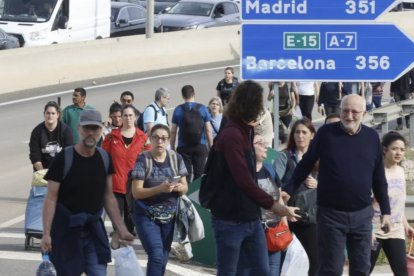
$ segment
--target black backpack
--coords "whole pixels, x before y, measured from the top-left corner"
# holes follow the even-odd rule
[[[185,146],[194,146],[200,144],[204,128],[205,123],[200,112],[199,111],[202,105],[200,104],[195,105],[192,109],[185,104],[181,105],[181,107],[184,111],[183,121],[182,126],[180,129],[182,136],[181,136]]]
[[[150,107],[154,109],[155,113],[154,122],[155,120],[156,122],[158,113],[155,107],[151,104],[152,105],[149,105],[145,108],[143,112],[139,117],[137,121],[137,126],[140,130],[144,131],[144,123],[143,119],[144,115],[146,109]]]

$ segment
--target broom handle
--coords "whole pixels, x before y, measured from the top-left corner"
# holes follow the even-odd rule
[[[408,255],[411,255],[413,246],[414,239],[414,235],[411,235],[410,240],[408,251]]]

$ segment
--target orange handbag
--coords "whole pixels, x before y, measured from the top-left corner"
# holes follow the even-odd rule
[[[414,276],[414,257],[411,255],[412,253],[413,246],[414,236],[412,235],[411,234],[410,241],[408,249],[406,256],[407,267],[408,275],[410,276]]]
[[[265,234],[267,242],[268,251],[273,253],[274,252],[285,251],[293,239],[293,237],[289,229],[288,225],[283,222],[284,221],[280,221],[273,227],[269,227],[265,222]]]

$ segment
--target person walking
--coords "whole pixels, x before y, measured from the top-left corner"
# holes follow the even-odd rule
[[[135,125],[137,113],[135,109],[132,105],[128,104],[123,106],[121,110],[122,122],[122,127],[115,129],[105,137],[102,147],[104,149],[111,155],[115,173],[112,177],[112,189],[118,204],[122,216],[129,232],[134,233],[134,225],[129,213],[129,210],[126,197],[127,189],[126,185],[128,180],[128,173],[134,166],[138,156],[142,152],[150,149],[150,145],[147,145],[147,136],[139,129]],[[116,232],[116,228],[114,224],[114,229]]]
[[[255,135],[253,142],[254,147],[255,151],[256,161],[256,169],[259,187],[264,191],[273,197],[273,199],[283,206],[285,204],[282,197],[281,183],[279,178],[277,176],[276,171],[272,168],[270,164],[268,166],[263,163],[267,157],[267,148],[271,145],[267,143],[264,138],[259,135]],[[281,269],[281,251],[277,252],[268,252],[269,262],[269,275],[274,276],[279,276]],[[281,217],[276,214],[270,210],[262,209],[262,223],[268,226],[276,225],[280,220],[284,220],[285,224],[288,224],[286,217]],[[273,174],[269,171],[273,169]]]
[[[380,207],[381,213],[381,226],[387,233],[390,226],[390,206],[384,169],[381,145],[376,131],[361,124],[365,111],[366,105],[364,99],[360,95],[353,94],[346,96],[342,99],[340,113],[341,118],[340,122],[323,125],[316,134],[306,153],[296,167],[291,179],[287,192],[291,195],[308,177],[319,159],[319,167],[317,197],[317,225],[320,267],[318,275],[327,275],[331,276],[342,275],[344,260],[345,245],[348,253],[350,275],[369,275],[370,265],[370,255],[372,232],[372,215],[373,217],[371,194],[373,193]]]
[[[322,115],[328,116],[333,113],[339,114],[340,112],[341,93],[342,85],[340,82],[322,82],[320,86],[319,93],[318,102],[317,100],[318,106],[318,112]]]
[[[224,71],[224,73],[225,77],[221,80],[219,82],[216,87],[217,95],[221,100],[223,104],[224,107],[228,102],[232,93],[239,83],[238,78],[234,76],[234,69],[231,67],[226,67]]]
[[[303,118],[303,119],[296,121],[293,125],[288,139],[287,148],[280,153],[275,161],[274,167],[276,168],[277,173],[281,178],[283,190],[289,189],[288,185],[289,185],[291,177],[297,165],[306,153],[313,138],[316,132],[315,128],[312,123],[308,118]],[[308,275],[312,276],[317,275],[317,271],[319,266],[319,261],[317,235],[317,226],[314,220],[302,220],[300,219],[296,222],[291,222],[289,225],[291,230],[297,237],[303,246],[309,259],[309,268]],[[317,178],[317,166],[316,166],[301,185],[293,192],[292,197],[288,202],[288,206],[295,206],[296,202],[295,203],[296,196],[300,194],[314,192],[315,194],[318,183]],[[308,206],[316,209],[316,201],[308,203],[313,206]],[[309,210],[301,210],[305,211]]]
[[[209,163],[208,174],[209,179],[220,185],[214,185],[215,189],[209,205],[212,215],[212,222],[217,251],[217,275],[235,275],[245,269],[251,269],[251,275],[269,275],[269,262],[265,236],[261,220],[261,212],[260,207],[270,210],[280,216],[288,216],[288,220],[299,216],[294,213],[297,208],[283,206],[258,186],[257,181],[255,156],[253,146],[253,128],[259,115],[263,110],[263,88],[257,83],[253,81],[246,81],[239,84],[231,98],[225,111],[228,121],[219,134],[212,149],[213,162]],[[243,262],[238,258],[243,255]]]
[[[86,91],[83,87],[79,87],[74,89],[72,96],[72,100],[73,104],[68,106],[63,109],[62,116],[62,121],[67,124],[71,128],[73,137],[73,142],[76,144],[79,140],[78,130],[78,126],[80,114],[83,110],[88,109],[95,109],[91,105],[87,105],[85,101],[86,99]]]
[[[318,98],[319,90],[318,83],[313,81],[300,81],[302,82],[297,82],[295,83],[298,95],[299,95],[299,105],[301,112],[304,117],[306,117],[312,121],[312,113],[314,105]]]
[[[50,101],[45,105],[43,114],[44,116],[44,121],[36,126],[32,131],[29,142],[30,154],[29,156],[33,166],[34,171],[40,171],[38,170],[48,169],[54,157],[65,147],[73,144],[73,139],[72,132],[69,126],[59,120],[61,112],[59,105],[55,101]]]
[[[381,229],[381,213],[378,203],[374,197],[373,204],[374,211],[373,224],[373,244],[371,254],[371,267],[370,272],[372,272],[380,252],[383,249],[394,275],[402,276],[406,275],[408,276],[406,260],[406,254],[405,237],[410,236],[414,234],[414,230],[409,224],[405,215],[406,189],[405,173],[403,167],[399,165],[405,157],[406,141],[402,135],[395,131],[391,131],[383,136],[382,140],[382,144],[384,152],[384,162],[385,170],[388,186],[388,192],[390,200],[391,212],[391,220],[392,224],[388,234]]]
[[[84,272],[88,275],[97,275],[102,276],[107,275],[107,263],[111,261],[111,254],[106,231],[101,217],[104,206],[106,212],[118,230],[121,243],[132,243],[134,237],[126,228],[121,219],[116,200],[112,192],[112,175],[114,171],[110,157],[105,151],[95,147],[102,134],[103,128],[101,115],[97,110],[87,110],[81,111],[78,130],[80,139],[77,144],[60,152],[55,158],[45,177],[48,182],[48,192],[44,202],[43,215],[43,235],[40,246],[43,251],[50,252],[50,258],[56,269],[58,275],[80,275]],[[71,160],[71,166],[67,165]]]
[[[109,118],[108,122],[105,123],[105,128],[103,132],[102,139],[103,140],[107,134],[111,133],[112,130],[120,128],[122,125],[122,105],[117,102],[115,102],[110,105],[109,112]]]
[[[133,218],[139,238],[148,256],[146,275],[151,276],[160,276],[164,275],[168,259],[174,232],[175,218],[177,211],[178,197],[186,193],[188,189],[186,179],[187,171],[182,158],[179,154],[167,149],[169,145],[170,135],[170,131],[168,127],[161,124],[157,124],[151,128],[149,135],[150,137],[152,149],[143,153],[139,157],[131,174],[132,182],[132,192],[135,199],[134,206]]]
[[[170,100],[170,92],[165,88],[158,88],[155,93],[155,101],[146,107],[142,115],[143,117],[143,125],[145,133],[149,133],[152,127],[157,124],[162,124],[167,126],[169,125],[168,121],[168,117],[166,107]]]
[[[294,82],[290,83],[290,88],[287,82],[268,82],[269,92],[267,98],[267,100],[270,106],[269,111],[270,109],[272,119],[273,121],[275,108],[273,102],[275,94],[274,88],[278,88],[276,94],[279,95],[279,136],[278,138],[283,145],[286,142],[288,134],[288,129],[291,123],[295,110],[297,103],[297,96]]]
[[[406,73],[400,77],[400,78],[395,81],[391,83],[390,90],[390,96],[394,98],[395,102],[401,102],[399,101],[410,99],[414,94],[414,69],[412,69]],[[396,130],[401,130],[403,129],[402,118],[398,118],[397,121],[397,125]],[[408,114],[405,118],[406,123],[406,127],[409,128],[409,118]]]
[[[371,109],[373,108],[377,108],[382,106],[382,100],[384,89],[385,82],[371,82],[372,92],[372,102]]]
[[[214,139],[217,135],[220,129],[221,124],[223,117],[223,105],[221,100],[219,97],[215,96],[209,102],[208,106],[208,110],[211,116],[211,122],[210,120],[212,131],[212,138]]]
[[[185,103],[176,107],[173,112],[171,131],[171,149],[175,150],[175,145],[177,133],[178,131],[178,139],[177,152],[181,154],[183,158],[188,172],[187,180],[190,184],[192,174],[194,180],[200,177],[203,173],[208,151],[212,144],[211,117],[207,109],[207,107],[199,103],[195,102],[195,94],[194,87],[190,85],[186,85],[182,87],[182,96],[185,102]]]

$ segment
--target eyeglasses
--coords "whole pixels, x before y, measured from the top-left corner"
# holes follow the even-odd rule
[[[252,144],[257,145],[259,145],[264,147],[268,146],[266,145],[268,144],[263,141],[257,141]]]
[[[355,116],[359,114],[365,112],[363,111],[359,111],[348,109],[341,109],[341,113],[343,114],[347,114],[351,113],[354,117]]]
[[[167,142],[169,139],[170,138],[165,136],[161,137],[160,137],[156,135],[152,136],[151,135],[151,139],[158,142],[159,141],[161,141],[163,143]]]

